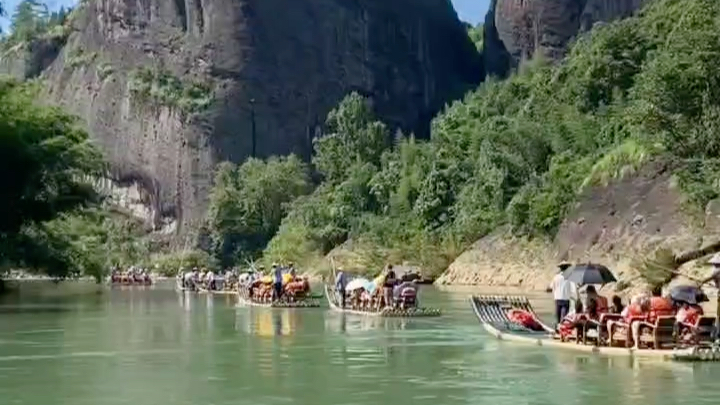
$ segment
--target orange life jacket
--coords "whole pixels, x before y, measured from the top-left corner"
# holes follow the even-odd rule
[[[625,321],[628,322],[632,320],[632,318],[644,318],[647,316],[646,315],[642,310],[640,306],[635,304],[631,304],[626,308],[627,312],[625,316]]]
[[[650,312],[648,317],[648,321],[652,323],[656,320],[658,316],[670,316],[675,315],[675,309],[672,304],[668,299],[661,297],[652,297],[650,301]]]

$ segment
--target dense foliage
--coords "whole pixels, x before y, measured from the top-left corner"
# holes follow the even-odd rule
[[[79,274],[100,278],[111,264],[125,264],[144,252],[135,237],[141,229],[137,226],[107,212],[98,210],[101,199],[84,179],[102,174],[103,165],[99,151],[89,142],[87,134],[78,127],[76,120],[57,109],[40,106],[34,103],[38,89],[30,83],[23,84],[4,80],[0,85],[0,171],[7,174],[0,181],[0,210],[3,214],[0,218],[0,268],[21,267],[58,277]]]
[[[141,101],[172,107],[189,114],[206,109],[213,100],[211,86],[205,83],[180,78],[165,69],[152,68],[144,68],[131,71],[129,86],[132,94]],[[80,64],[84,63],[89,57],[95,59],[95,54],[80,51]]]
[[[224,265],[229,265],[239,261],[254,260],[277,231],[282,219],[286,214],[286,204],[297,197],[308,193],[311,189],[306,165],[293,155],[283,158],[271,158],[266,162],[256,159],[250,159],[238,167],[227,162],[219,166],[215,179],[215,186],[210,197],[209,223],[215,256]]]
[[[466,27],[469,36],[471,40],[475,45],[478,51],[482,52],[484,43],[484,24],[479,24],[474,26],[467,24]]]
[[[553,236],[573,202],[585,187],[605,183],[636,170],[652,159],[668,161],[689,201],[699,208],[717,196],[720,173],[720,2],[713,0],[659,0],[652,3],[636,17],[595,28],[590,34],[578,39],[563,62],[554,66],[535,59],[506,81],[488,81],[433,120],[431,141],[423,142],[399,134],[391,146],[386,141],[392,138],[383,124],[373,119],[369,105],[357,94],[350,95],[329,115],[327,124],[330,134],[316,140],[313,164],[324,179],[312,194],[297,198],[265,251],[266,258],[301,261],[319,257],[349,240],[360,268],[380,266],[383,260],[407,260],[422,265],[426,270],[441,271],[467,244],[504,225],[517,234],[539,237]]]

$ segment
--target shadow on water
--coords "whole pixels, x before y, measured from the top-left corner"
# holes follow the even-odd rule
[[[4,305],[0,304],[0,314],[31,314],[54,313],[67,313],[76,311],[76,308],[71,307],[51,306],[10,305]]]

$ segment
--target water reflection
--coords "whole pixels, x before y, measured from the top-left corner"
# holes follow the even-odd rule
[[[603,405],[609,402],[620,405],[643,403],[656,405],[718,403],[720,395],[715,387],[719,364],[684,364],[649,362],[619,357],[601,357],[493,341],[481,331],[467,306],[466,295],[454,296],[424,290],[423,301],[447,309],[445,317],[434,319],[385,319],[342,314],[320,310],[297,310],[257,308],[235,308],[227,298],[159,291],[112,290],[108,295],[63,300],[56,297],[15,303],[11,305],[55,305],[72,310],[55,313],[0,313],[0,397],[24,404],[56,403],[106,405],[126,404],[151,405],[162,403],[183,405],[224,404],[252,405],[279,404],[438,405],[564,404]]]
[[[351,334],[361,332],[366,332],[379,329],[384,330],[406,330],[412,319],[402,318],[386,318],[343,313],[328,311],[325,316],[324,320],[325,330],[346,334]]]
[[[281,309],[259,308],[251,307],[249,308],[237,308],[236,325],[236,330],[241,330],[248,334],[266,338],[282,336],[291,336],[296,330],[298,326],[298,312],[290,309]]]

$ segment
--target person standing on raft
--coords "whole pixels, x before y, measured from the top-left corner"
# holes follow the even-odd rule
[[[272,266],[273,288],[274,287],[273,291],[274,299],[275,301],[279,301],[282,295],[283,291],[283,273],[282,269],[278,264],[274,263]]]
[[[341,308],[345,308],[346,300],[346,291],[345,291],[347,283],[347,278],[345,273],[341,267],[336,276],[335,283],[336,293],[340,296],[341,304]]]
[[[573,283],[565,279],[562,273],[572,265],[568,263],[562,263],[558,265],[559,270],[551,282],[547,290],[549,292],[553,293],[555,304],[555,309],[556,325],[562,321],[569,312],[570,306],[570,300],[576,298],[575,288]]]

